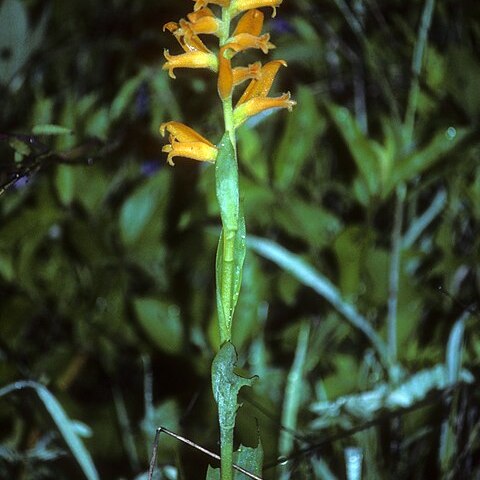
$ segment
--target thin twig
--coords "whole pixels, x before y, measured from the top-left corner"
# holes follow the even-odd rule
[[[213,452],[180,435],[173,432],[164,427],[159,427],[156,431],[153,447],[152,455],[150,463],[148,476],[148,480],[153,480],[153,476],[156,464],[158,447],[159,439],[159,435],[163,432],[188,445],[217,460],[217,461],[221,461],[221,457]],[[262,478],[254,474],[249,472],[243,468],[233,463],[233,468],[241,473],[254,480],[263,480]]]

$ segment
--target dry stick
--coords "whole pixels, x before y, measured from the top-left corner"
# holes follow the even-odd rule
[[[152,457],[150,463],[148,476],[148,480],[153,480],[153,474],[155,469],[157,457],[157,453],[160,433],[163,432],[190,446],[195,448],[198,450],[219,461],[221,461],[221,457],[213,452],[180,435],[173,432],[164,427],[157,428],[153,446]],[[243,474],[252,479],[257,480],[263,480],[262,478],[256,475],[249,472],[243,468],[233,463],[233,468]]]

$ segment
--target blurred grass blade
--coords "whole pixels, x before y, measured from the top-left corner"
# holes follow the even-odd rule
[[[285,427],[280,433],[279,446],[279,455],[287,457],[290,454],[294,446],[291,431],[295,431],[297,427],[297,418],[304,392],[304,367],[306,359],[310,330],[310,326],[308,322],[303,322],[300,328],[294,360],[287,378],[284,396],[281,424]],[[282,479],[289,473],[285,471]]]
[[[99,476],[91,457],[77,433],[77,430],[73,421],[69,419],[65,411],[61,405],[45,386],[33,381],[19,381],[0,389],[0,397],[12,392],[27,388],[33,388],[37,393],[41,401],[52,418],[82,470],[85,476],[89,480],[99,480]]]
[[[465,313],[454,325],[450,334],[447,345],[446,360],[446,364],[448,380],[451,384],[457,383],[460,378],[464,334],[465,326],[465,320],[469,313]]]
[[[44,404],[47,410],[56,424],[64,439],[79,464],[87,479],[92,480],[98,480],[99,477],[89,453],[76,433],[71,422],[63,408],[53,395],[43,385],[37,384],[35,388],[39,397]]]
[[[451,402],[449,417],[442,423],[440,440],[439,457],[441,471],[445,474],[449,471],[456,455],[458,442],[456,431],[456,426],[458,421],[459,399],[459,393],[457,390],[453,396]],[[446,373],[448,380],[451,384],[457,384],[461,379],[461,373],[462,357],[465,323],[468,313],[464,313],[457,321],[454,325],[450,334],[447,345],[446,360]]]
[[[299,280],[304,285],[312,288],[342,314],[349,322],[353,326],[364,334],[370,341],[375,348],[386,365],[389,365],[388,355],[385,343],[368,322],[352,305],[344,300],[336,287],[327,279],[301,258],[275,243],[255,236],[249,236],[247,240],[247,245],[258,254],[272,261]]]
[[[344,452],[345,457],[346,469],[346,476],[347,480],[361,480],[362,476],[362,471],[363,453],[361,448],[355,447],[347,447]]]

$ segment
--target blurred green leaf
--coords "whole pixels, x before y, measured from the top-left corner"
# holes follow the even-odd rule
[[[32,133],[35,135],[55,136],[58,135],[70,135],[73,133],[71,129],[59,125],[51,124],[41,124],[35,125],[32,129]]]
[[[142,72],[124,82],[113,101],[109,113],[110,121],[115,121],[123,115],[128,108],[132,106],[136,94],[141,84],[144,80],[145,76],[142,70]]]
[[[155,298],[136,298],[133,302],[134,308],[140,325],[149,339],[158,347],[165,352],[169,354],[178,354],[182,351],[184,337],[182,322],[179,309],[176,305],[161,301]]]
[[[145,181],[145,183],[137,188],[125,201],[120,212],[120,230],[123,241],[128,245],[134,244],[141,236],[151,221],[162,222],[162,218],[154,219],[154,214],[159,203],[165,201],[168,195],[169,185],[169,174],[165,171],[161,171]]]
[[[338,131],[345,142],[347,147],[355,162],[370,196],[375,196],[380,194],[381,186],[381,168],[384,163],[381,159],[385,154],[382,146],[377,142],[365,136],[353,115],[345,107],[341,107],[331,103],[326,103],[326,108]]]
[[[392,188],[399,183],[411,180],[416,176],[442,159],[447,155],[453,153],[453,151],[466,137],[469,133],[467,129],[457,129],[450,126],[447,130],[437,133],[426,146],[401,159],[395,163],[392,174],[390,187]]]
[[[58,165],[55,177],[55,184],[60,201],[63,205],[68,206],[71,204],[74,199],[75,195],[75,173],[71,166],[63,165]]]
[[[382,359],[388,363],[387,358],[388,358],[385,344],[366,319],[356,311],[355,307],[344,300],[334,285],[328,279],[324,277],[305,261],[299,257],[273,242],[263,239],[257,237],[249,236],[247,243],[249,247],[259,254],[272,261],[282,268],[289,272],[305,285],[312,288],[340,312],[349,322],[353,326],[362,332],[376,348]]]
[[[303,87],[298,90],[295,96],[297,104],[292,113],[288,115],[287,125],[285,131],[282,136],[274,158],[273,166],[274,172],[274,184],[280,190],[284,191],[290,188],[296,180],[306,162],[317,155],[315,148],[315,142],[324,131],[326,123],[324,119],[320,117],[316,104],[316,99],[310,88]]]
[[[291,194],[286,203],[277,203],[273,216],[277,224],[281,226],[284,230],[294,237],[304,240],[310,245],[315,248],[321,248],[329,244],[334,235],[338,233],[341,227],[341,223],[337,217],[322,207],[311,202],[305,202]]]

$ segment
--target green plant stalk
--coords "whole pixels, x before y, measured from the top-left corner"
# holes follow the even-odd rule
[[[222,263],[220,267],[222,272],[221,278],[222,280],[221,285],[216,285],[220,290],[220,294],[225,312],[226,325],[220,325],[220,338],[221,344],[231,340],[231,335],[233,312],[232,294],[233,290],[234,274],[234,261],[235,239],[236,233],[238,229],[238,221],[236,225],[222,225],[223,231],[223,252]],[[225,426],[219,421],[220,429],[221,480],[233,480],[233,453],[234,425]],[[222,101],[224,118],[225,130],[228,134],[235,153],[235,162],[237,162],[236,138],[233,115],[233,106],[231,95]],[[222,8],[222,20],[223,30],[220,36],[220,47],[224,45],[228,40],[230,32],[230,26],[231,20],[228,8]],[[235,410],[231,412],[235,418]],[[219,419],[220,421],[220,409],[219,411]]]

